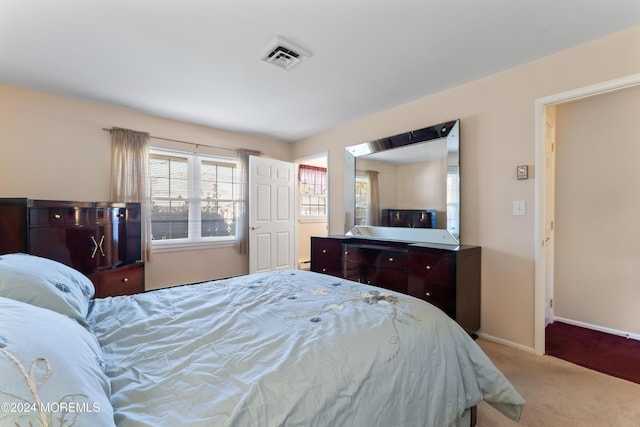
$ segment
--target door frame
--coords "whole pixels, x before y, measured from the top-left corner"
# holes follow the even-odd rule
[[[547,218],[547,204],[553,202],[546,190],[548,183],[544,172],[547,166],[546,157],[546,107],[626,88],[635,86],[640,84],[640,73],[627,76],[556,94],[541,98],[535,100],[535,130],[534,134],[535,142],[535,170],[540,172],[535,173],[535,219],[534,240],[535,244],[534,295],[534,353],[540,355],[545,354],[545,319],[547,295],[547,286],[553,290],[553,283],[548,283],[552,278],[547,279],[547,269],[553,269],[554,258],[547,259],[547,249],[552,250],[555,243],[552,239],[545,243],[547,238],[546,225],[554,218]],[[555,172],[553,172],[552,179],[555,179]]]
[[[300,183],[298,177],[298,169],[301,164],[306,164],[309,162],[322,157],[325,161],[327,172],[327,181],[326,204],[327,213],[326,218],[326,233],[323,234],[328,237],[330,228],[330,164],[330,158],[328,149],[316,153],[307,155],[303,157],[299,158],[294,161],[296,177],[295,182],[295,196],[296,200],[295,204],[296,208],[296,249],[295,253],[296,263],[298,262],[300,249],[299,246],[299,228],[301,220],[300,209]]]

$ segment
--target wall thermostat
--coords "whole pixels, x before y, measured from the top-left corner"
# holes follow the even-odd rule
[[[526,165],[521,165],[517,166],[517,179],[520,180],[524,180],[528,179],[528,166]]]

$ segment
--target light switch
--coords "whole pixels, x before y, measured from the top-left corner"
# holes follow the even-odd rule
[[[525,201],[523,200],[514,200],[512,203],[513,215],[516,216],[521,216],[525,215]]]

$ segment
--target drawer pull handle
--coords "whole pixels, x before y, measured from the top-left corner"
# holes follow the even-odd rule
[[[345,251],[344,254],[347,255],[350,253],[347,251]]]
[[[327,251],[328,250],[324,249],[323,248],[322,253],[327,253]]]
[[[430,270],[431,268],[430,264],[429,266],[428,264],[426,267],[426,270]]]
[[[122,282],[127,283],[129,281],[128,277],[124,277],[122,280]]]
[[[90,238],[94,246],[91,253],[91,259],[94,259],[98,250],[100,251],[101,256],[105,257],[105,254],[102,246],[104,242],[104,236],[105,235],[101,236],[99,243],[94,237],[95,236],[90,236]]]
[[[391,257],[387,260],[389,260],[389,262],[393,262],[395,260]]]
[[[55,215],[54,213],[54,218],[56,219],[60,219],[61,217],[62,216],[58,213],[56,213]]]
[[[431,297],[431,293],[430,292],[426,292],[426,294],[425,294],[427,298],[430,298]]]
[[[326,272],[326,268],[322,268],[322,272]]]

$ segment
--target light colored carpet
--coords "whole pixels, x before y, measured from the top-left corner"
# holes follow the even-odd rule
[[[482,402],[478,407],[478,427],[574,427],[640,427],[640,385],[610,376],[549,356],[539,356],[479,338],[477,342],[495,364],[511,382],[527,402],[521,420],[517,423],[505,417],[486,402]]]

